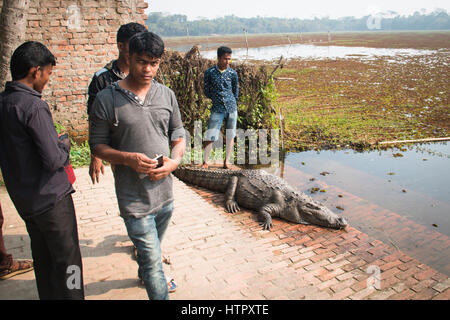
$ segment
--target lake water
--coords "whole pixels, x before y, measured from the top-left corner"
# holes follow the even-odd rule
[[[335,212],[347,218],[351,226],[396,248],[450,276],[450,143],[423,144],[411,146],[406,150],[393,149],[388,151],[358,152],[350,150],[290,153],[285,156],[285,161],[280,166],[263,169],[282,177],[298,190],[304,192],[326,205]],[[311,192],[315,189],[324,191]]]
[[[295,44],[291,45],[270,46],[248,49],[248,60],[264,60],[269,61],[278,59],[282,56],[287,59],[297,58],[312,59],[329,59],[346,58],[373,59],[377,57],[386,56],[399,57],[406,56],[429,55],[439,52],[436,50],[398,49],[386,48],[351,47],[337,46],[318,46],[307,44]],[[247,48],[233,49],[233,59],[240,60],[246,59],[247,55]],[[216,59],[217,55],[217,50],[207,50],[201,51],[202,57],[210,59]],[[184,49],[180,47],[179,49]]]

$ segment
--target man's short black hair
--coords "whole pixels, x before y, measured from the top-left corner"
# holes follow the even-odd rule
[[[30,69],[37,66],[44,67],[49,65],[56,66],[56,59],[55,57],[46,46],[39,42],[33,41],[29,41],[20,45],[14,52],[11,58],[10,65],[10,69],[13,82],[19,80],[26,78]]]
[[[228,47],[224,46],[222,46],[218,48],[217,53],[218,58],[219,58],[226,54],[232,54],[232,49]]]
[[[129,44],[129,54],[130,56],[135,53],[139,54],[146,53],[149,57],[154,58],[159,58],[163,55],[164,51],[164,43],[162,39],[156,34],[152,32],[146,31],[148,32],[142,32],[135,35],[130,39]]]
[[[146,27],[144,25],[137,23],[132,22],[121,26],[118,31],[117,34],[117,42],[124,43],[128,42],[131,38],[133,36],[138,33],[148,31]]]

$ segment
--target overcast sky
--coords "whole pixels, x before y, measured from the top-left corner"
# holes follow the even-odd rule
[[[239,17],[254,17],[258,16],[269,17],[303,18],[321,17],[328,16],[332,18],[347,16],[361,17],[367,15],[391,10],[399,13],[408,15],[417,11],[421,12],[421,9],[426,9],[426,12],[430,12],[437,8],[441,8],[450,11],[450,0],[331,0],[315,0],[311,1],[293,0],[261,0],[255,1],[237,0],[146,0],[149,4],[148,12],[163,12],[173,14],[182,14],[187,16],[190,21],[201,17],[210,18],[220,17],[233,14]]]

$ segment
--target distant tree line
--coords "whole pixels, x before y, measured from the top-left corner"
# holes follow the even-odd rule
[[[264,17],[246,18],[242,18],[232,15],[214,19],[203,19],[188,21],[187,16],[178,14],[173,15],[169,15],[158,12],[150,13],[146,22],[150,30],[163,36],[182,36],[189,35],[193,36],[219,34],[237,34],[242,33],[244,29],[249,33],[287,33],[341,31],[393,30],[450,30],[450,17],[446,10],[442,9],[438,9],[428,14],[417,12],[409,16],[402,16],[392,11],[385,13],[381,13],[374,16],[366,16],[361,18],[349,17],[344,17],[336,19],[331,19],[327,17],[321,18],[308,19]]]

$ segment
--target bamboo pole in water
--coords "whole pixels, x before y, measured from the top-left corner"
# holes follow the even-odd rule
[[[410,140],[406,140],[388,141],[377,143],[380,145],[390,144],[409,143],[428,142],[448,141],[450,141],[450,137],[446,137],[442,138],[430,138],[424,139]]]
[[[249,48],[247,34],[247,30],[244,28],[243,30],[244,32],[246,44],[247,50],[246,57],[244,62],[246,62],[248,58],[248,54]]]

